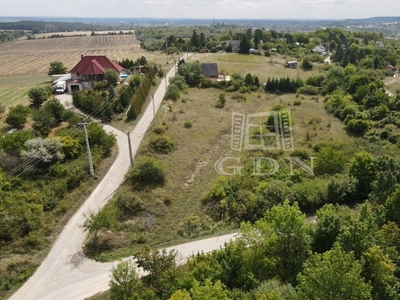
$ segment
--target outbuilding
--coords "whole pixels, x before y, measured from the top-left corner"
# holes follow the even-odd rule
[[[298,62],[296,61],[290,61],[285,64],[285,68],[291,68],[296,69],[298,64]]]

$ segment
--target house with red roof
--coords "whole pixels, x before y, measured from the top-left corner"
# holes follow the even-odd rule
[[[117,71],[120,75],[120,76],[126,73],[126,70],[121,66],[107,57],[108,56],[85,56],[81,55],[81,60],[70,70],[71,80],[67,82],[68,91],[80,91],[84,89],[90,88],[94,88],[95,83],[104,80],[104,76],[106,69],[113,69]]]

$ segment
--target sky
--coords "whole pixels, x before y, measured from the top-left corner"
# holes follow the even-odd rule
[[[180,18],[217,19],[351,19],[366,18],[380,16],[400,16],[400,0],[34,0],[1,0],[0,16],[65,17],[114,18],[137,18],[141,17],[166,18]]]

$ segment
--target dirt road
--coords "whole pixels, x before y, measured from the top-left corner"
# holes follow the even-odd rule
[[[55,300],[80,300],[107,289],[111,267],[119,263],[98,263],[85,257],[82,250],[85,235],[80,227],[83,223],[85,214],[91,211],[95,212],[103,207],[123,181],[125,175],[129,168],[129,148],[126,134],[109,126],[104,126],[105,130],[116,135],[119,152],[114,163],[104,178],[85,202],[67,224],[57,239],[48,255],[33,275],[10,299],[15,300],[37,300],[42,299]],[[179,251],[179,256],[183,259],[189,255],[201,251],[207,252],[220,247],[234,235],[226,236],[200,241],[173,247]],[[153,119],[153,106],[151,102],[131,134],[131,140],[133,155],[135,155],[143,137],[151,124]],[[156,112],[160,106],[167,86],[163,80],[154,95],[154,101]],[[175,71],[174,67],[166,74],[166,79],[174,75]]]

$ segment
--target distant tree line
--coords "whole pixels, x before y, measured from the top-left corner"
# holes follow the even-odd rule
[[[269,77],[267,81],[266,83],[265,81],[264,87],[266,92],[277,93],[294,93],[296,92],[298,88],[302,87],[304,84],[303,80],[299,79],[300,78],[295,79],[291,79],[288,77],[283,77],[279,79],[275,78],[271,78]]]
[[[26,35],[24,31],[0,31],[0,44],[3,43],[19,38]]]
[[[74,22],[66,22],[48,21],[44,21],[22,20],[24,21],[10,22],[0,22],[0,29],[9,30],[16,30],[21,31],[23,30],[28,31],[32,31],[34,34],[42,32],[62,32],[69,31],[67,32],[76,31],[90,31],[94,30],[97,31],[110,30],[114,30],[120,27],[107,24],[92,23]]]

